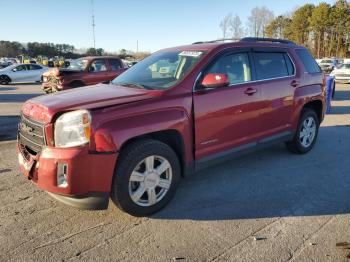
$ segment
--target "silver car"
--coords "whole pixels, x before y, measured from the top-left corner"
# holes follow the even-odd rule
[[[35,64],[14,64],[0,70],[0,84],[18,83],[41,82],[43,73],[47,72],[50,69],[41,65]]]
[[[349,83],[350,83],[350,63],[345,63],[334,69],[330,75],[334,77],[336,82]]]

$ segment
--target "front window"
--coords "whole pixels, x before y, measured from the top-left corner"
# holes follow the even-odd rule
[[[67,69],[83,71],[85,70],[88,62],[88,60],[84,59],[78,59],[71,61],[69,67],[68,65]]]
[[[201,51],[165,51],[156,53],[138,63],[112,81],[112,84],[132,86],[143,88],[161,90],[170,88],[174,86],[186,76],[189,71],[190,71],[205,53]]]

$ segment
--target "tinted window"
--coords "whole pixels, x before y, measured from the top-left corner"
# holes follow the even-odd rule
[[[257,77],[258,80],[275,78],[289,76],[288,67],[283,53],[270,53],[256,52],[254,54],[256,67]]]
[[[321,71],[321,70],[316,62],[307,49],[296,49],[296,52],[298,56],[301,60],[304,66],[308,73],[320,73]]]
[[[19,65],[21,66],[17,66],[15,69],[18,71],[23,71],[27,70],[26,67],[26,65]]]
[[[94,60],[91,64],[89,70],[91,72],[96,72],[107,71],[107,69],[106,64],[104,59],[96,59],[98,60]]]
[[[247,53],[238,53],[224,56],[218,59],[209,69],[206,73],[216,73],[227,74],[228,78],[229,78],[230,84],[237,84],[246,82],[251,81],[251,72],[249,63],[249,59]]]
[[[27,65],[29,68],[29,70],[38,70],[42,69],[42,67],[38,65]]]
[[[110,59],[109,62],[110,67],[112,71],[115,71],[121,68],[122,68],[120,61],[117,59]]]

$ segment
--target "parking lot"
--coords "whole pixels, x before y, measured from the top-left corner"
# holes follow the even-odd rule
[[[251,261],[349,261],[350,250],[336,249],[336,243],[350,241],[350,86],[338,84],[331,114],[327,115],[320,129],[318,141],[313,151],[306,155],[292,155],[281,144],[241,157],[203,171],[188,179],[183,179],[175,197],[167,207],[155,215],[148,218],[134,218],[120,211],[111,203],[107,211],[81,211],[59,203],[33,185],[24,177],[18,174],[17,159],[15,148],[16,127],[21,104],[26,100],[42,93],[39,85],[18,85],[0,86],[0,198],[2,202],[0,206],[0,261],[66,261],[70,260],[117,261]]]

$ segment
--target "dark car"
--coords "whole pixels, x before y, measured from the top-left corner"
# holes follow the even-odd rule
[[[107,83],[126,70],[122,61],[117,57],[99,56],[97,57],[86,57],[71,61],[68,67],[59,69],[57,68],[51,70],[47,73],[43,75],[43,81],[42,88],[46,93],[50,93],[63,90],[101,83]]]
[[[38,186],[60,201],[73,206],[88,209],[104,209],[108,207],[109,196],[119,208],[135,216],[146,216],[163,208],[174,195],[181,177],[186,177],[203,168],[231,159],[241,153],[273,143],[284,142],[292,153],[303,154],[309,152],[316,143],[319,127],[324,118],[325,106],[325,78],[319,67],[306,48],[284,40],[252,38],[245,38],[237,42],[226,43],[206,42],[162,50],[153,54],[141,61],[107,85],[98,85],[34,98],[23,105],[18,134],[18,154],[21,172]]]

